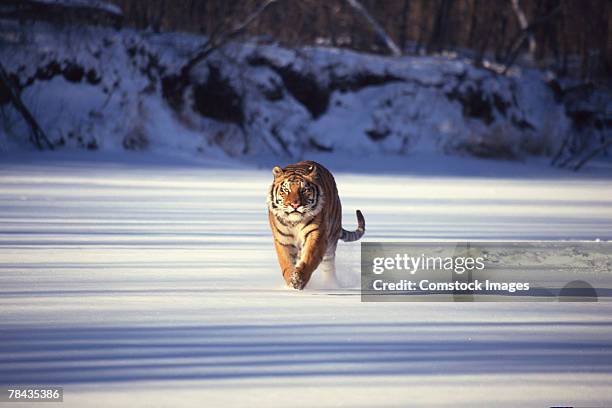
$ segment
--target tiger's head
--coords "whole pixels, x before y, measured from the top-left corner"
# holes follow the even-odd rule
[[[323,196],[322,191],[316,182],[317,176],[317,170],[315,164],[311,164],[304,166],[288,166],[284,169],[277,166],[272,169],[274,180],[270,188],[268,200],[268,207],[273,214],[277,217],[293,223],[299,222],[306,218],[310,218],[318,214],[321,210],[323,202]]]

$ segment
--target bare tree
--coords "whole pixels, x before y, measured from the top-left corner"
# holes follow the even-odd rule
[[[399,40],[401,49],[403,52],[406,48],[407,42],[407,25],[410,13],[410,6],[411,0],[404,0],[403,2],[402,9],[400,14],[399,35]]]
[[[428,50],[437,52],[441,51],[444,46],[448,44],[449,20],[450,16],[451,2],[450,0],[441,0],[440,4],[435,15],[434,24],[428,46]]]

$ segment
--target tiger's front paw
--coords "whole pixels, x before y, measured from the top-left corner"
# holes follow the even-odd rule
[[[297,270],[292,273],[290,281],[291,288],[292,287],[297,290],[302,290],[304,287],[306,283],[303,279],[300,273]]]

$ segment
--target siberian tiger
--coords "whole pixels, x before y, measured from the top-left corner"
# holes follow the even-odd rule
[[[281,168],[277,166],[272,169],[274,179],[269,191],[267,200],[269,221],[282,274],[287,285],[295,289],[302,290],[308,282],[315,269],[321,264],[325,265],[335,281],[334,261],[338,238],[348,242],[355,241],[361,238],[365,231],[365,221],[361,212],[357,209],[358,228],[354,231],[347,231],[342,228],[341,219],[341,205],[334,178],[324,166],[312,161],[304,161]]]

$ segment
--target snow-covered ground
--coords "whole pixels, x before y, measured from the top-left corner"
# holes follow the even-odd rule
[[[64,406],[159,406],[371,407],[376,406],[543,406],[562,405],[607,406],[612,405],[612,303],[361,303],[359,295],[359,244],[338,244],[338,272],[343,288],[321,289],[315,280],[303,293],[283,288],[266,220],[265,193],[272,176],[267,164],[256,170],[250,165],[173,160],[128,154],[108,160],[102,154],[35,154],[0,156],[0,384],[46,384],[64,386]],[[576,175],[533,164],[487,162],[437,156],[416,160],[369,157],[351,165],[364,173],[342,171],[351,167],[348,159],[328,163],[323,155],[317,158],[336,170],[347,229],[355,226],[354,209],[362,209],[367,221],[366,240],[548,239],[612,239],[612,193],[609,169]],[[417,171],[426,163],[443,171]]]

